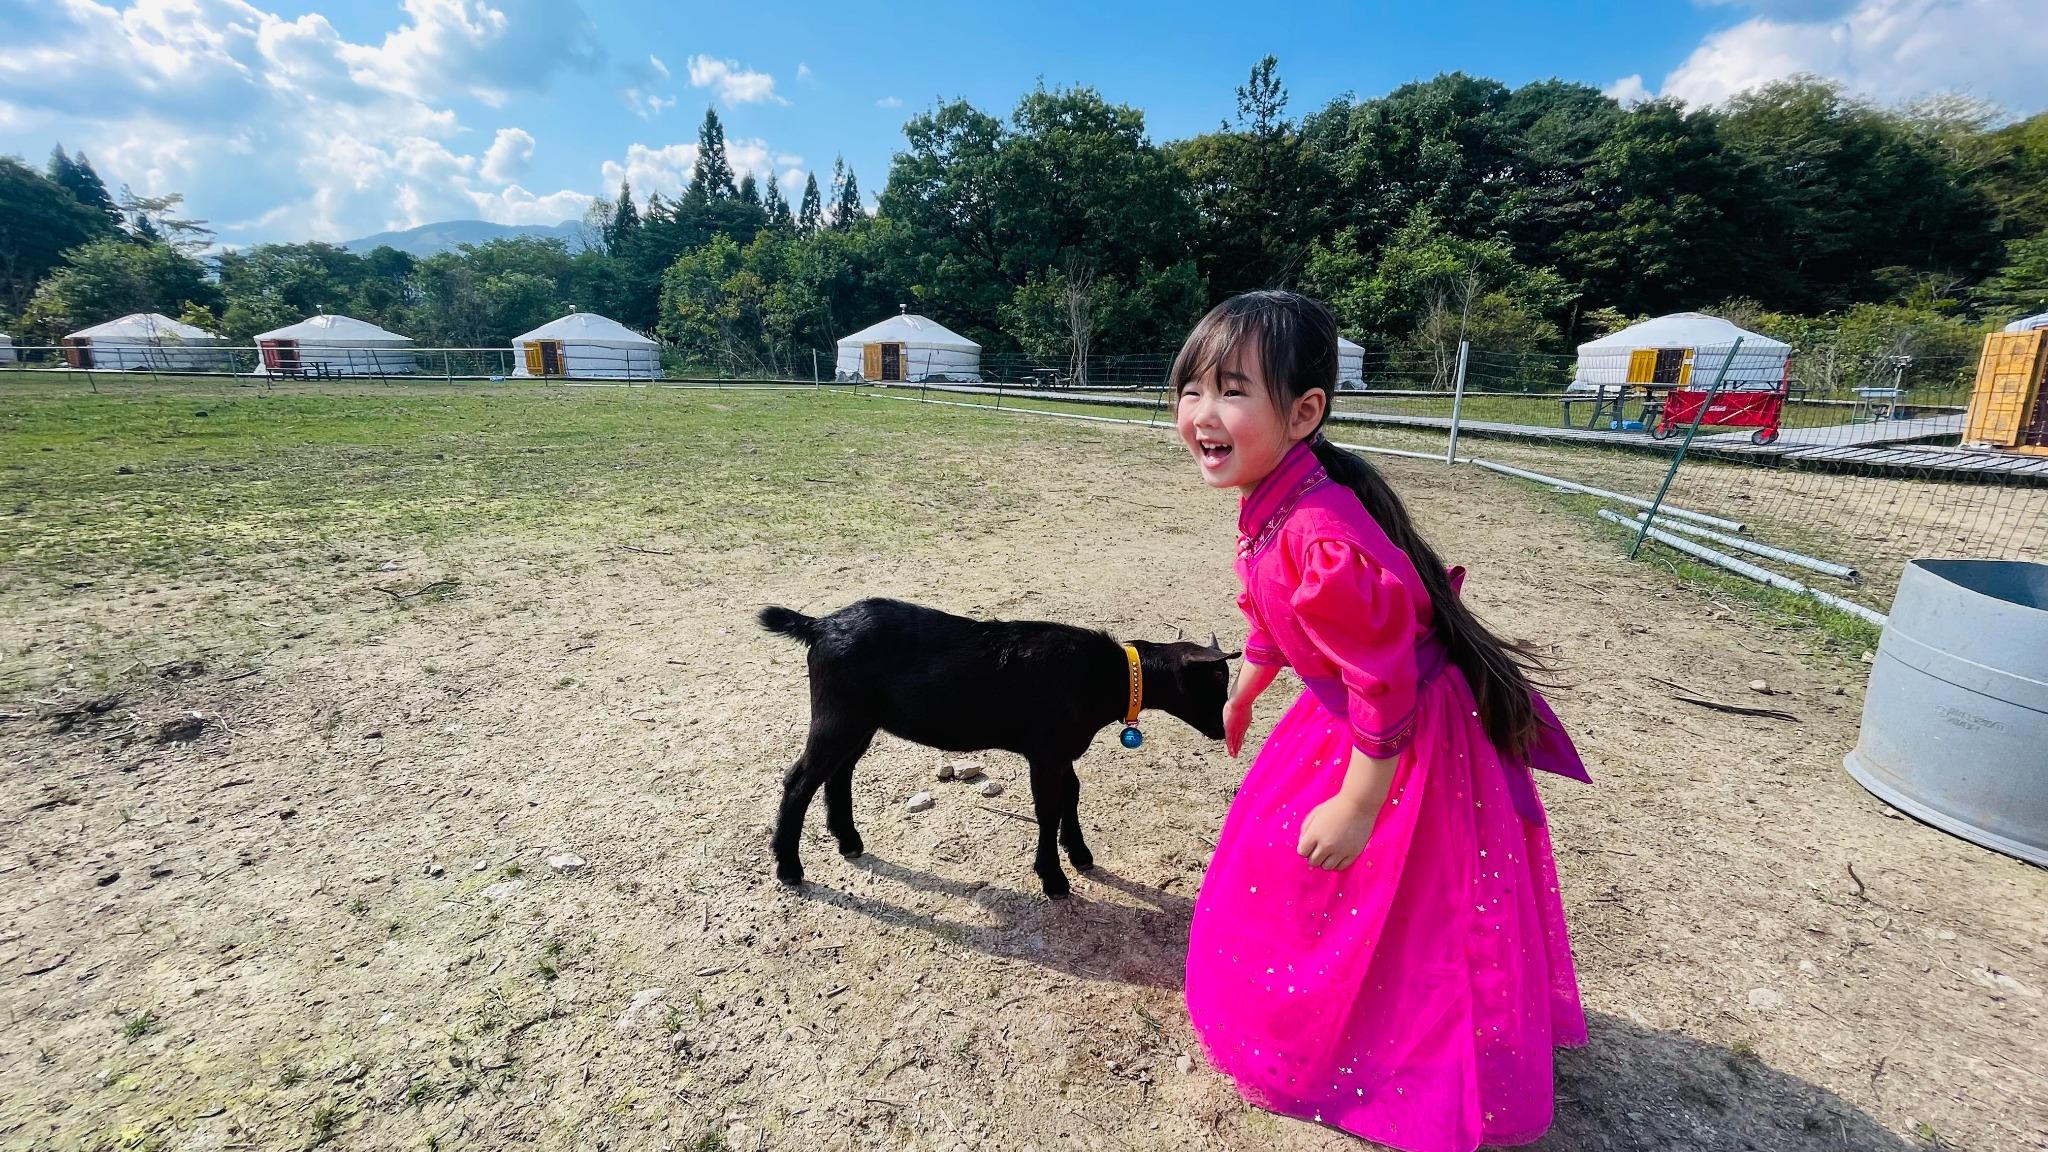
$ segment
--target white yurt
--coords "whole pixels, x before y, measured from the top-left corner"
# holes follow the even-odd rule
[[[834,378],[845,380],[920,382],[980,382],[980,346],[925,317],[904,312],[838,340]]]
[[[1766,390],[1778,387],[1787,377],[1790,346],[1722,319],[1688,311],[1645,320],[1579,346],[1576,372],[1570,391],[1592,391],[1601,385],[1652,384],[1706,388],[1715,379],[1737,338],[1743,343],[1722,384],[1723,389]]]
[[[2021,318],[2004,326],[2003,331],[2007,333],[2021,333],[2044,328],[2048,328],[2048,311],[2040,314]]]
[[[122,371],[225,371],[232,366],[231,355],[220,338],[199,328],[156,313],[136,313],[80,330],[63,338],[66,363],[73,368]]]
[[[652,380],[662,375],[657,342],[599,314],[572,312],[513,339],[514,365],[513,376]]]
[[[1364,385],[1364,348],[1351,340],[1338,336],[1338,364],[1337,383],[1340,390],[1362,389]]]
[[[8,334],[0,331],[0,363],[13,363],[18,359],[13,340]]]
[[[255,339],[262,358],[257,371],[262,374],[344,376],[412,374],[417,370],[412,339],[351,317],[322,313],[293,324],[259,334]]]

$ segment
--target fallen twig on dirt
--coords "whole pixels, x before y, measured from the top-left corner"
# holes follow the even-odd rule
[[[1701,695],[1695,690],[1668,680],[1652,676],[1651,680],[1673,690],[1671,694],[1673,698],[1686,703],[1720,712],[1800,722],[1797,716],[1781,710],[1734,704],[1715,700]]]
[[[975,804],[974,806],[983,810],[1008,817],[1035,826],[1037,822],[1034,817],[987,805]]]
[[[374,586],[375,590],[393,598],[394,602],[405,602],[443,589],[451,591],[458,587],[458,583],[453,580],[444,579],[434,581],[408,592],[404,592],[383,586]]]
[[[612,546],[612,550],[629,552],[648,555],[667,556],[673,555],[673,551],[667,550],[653,549],[630,545],[621,544]]]

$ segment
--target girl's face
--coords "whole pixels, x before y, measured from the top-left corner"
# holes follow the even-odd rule
[[[1197,462],[1204,483],[1216,488],[1235,487],[1248,492],[1268,475],[1295,444],[1314,433],[1321,421],[1327,398],[1320,389],[1311,390],[1287,406],[1277,405],[1265,382],[1258,356],[1241,346],[1207,374],[1190,380],[1181,388],[1176,414],[1179,435]]]

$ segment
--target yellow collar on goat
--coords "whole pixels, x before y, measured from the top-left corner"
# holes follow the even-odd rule
[[[1123,650],[1126,656],[1129,669],[1129,686],[1128,705],[1125,720],[1126,727],[1136,727],[1142,707],[1143,693],[1143,678],[1139,653],[1134,646],[1125,643]]]

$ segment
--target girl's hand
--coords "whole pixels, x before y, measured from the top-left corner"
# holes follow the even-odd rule
[[[1252,721],[1254,699],[1233,694],[1226,702],[1223,712],[1225,745],[1227,754],[1234,759],[1239,756],[1244,738]]]
[[[1233,758],[1237,757],[1252,718],[1253,706],[1257,699],[1278,675],[1278,667],[1246,664],[1241,667],[1233,682],[1224,707],[1224,719],[1226,751]]]
[[[1380,805],[1375,802],[1360,799],[1347,792],[1342,792],[1312,809],[1304,822],[1297,852],[1315,867],[1332,871],[1345,869],[1357,859],[1369,839]]]

